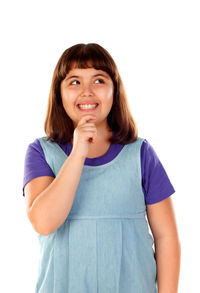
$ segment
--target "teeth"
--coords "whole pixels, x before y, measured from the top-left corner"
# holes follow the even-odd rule
[[[78,107],[82,109],[92,109],[96,107],[97,105],[98,104],[93,105],[95,104],[91,105],[92,104],[86,105],[80,105],[79,103]]]

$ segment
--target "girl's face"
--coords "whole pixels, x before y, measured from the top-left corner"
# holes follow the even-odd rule
[[[113,98],[114,88],[113,82],[109,75],[105,72],[101,70],[97,70],[93,68],[84,69],[75,68],[70,70],[66,77],[61,83],[60,89],[63,106],[66,112],[73,122],[75,127],[83,115],[91,114],[95,115],[97,119],[95,123],[103,126],[104,124],[107,125],[107,117],[112,107],[113,102]],[[92,109],[80,109],[79,104],[93,105],[98,103],[97,107]]]

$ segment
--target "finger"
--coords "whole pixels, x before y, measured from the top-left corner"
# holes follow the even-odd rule
[[[87,132],[97,133],[97,130],[93,128],[87,127],[86,128],[82,128],[82,131]]]
[[[80,125],[84,124],[89,121],[92,120],[96,120],[96,116],[92,115],[86,115],[84,116],[80,119],[80,120],[78,124]]]
[[[94,123],[86,123],[84,124],[80,126],[79,125],[79,129],[90,129],[97,130],[97,128]]]
[[[81,127],[91,127],[89,126],[94,127],[95,127],[95,123],[93,122],[88,122],[86,123],[81,125]]]

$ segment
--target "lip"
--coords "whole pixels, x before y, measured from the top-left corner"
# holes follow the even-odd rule
[[[94,104],[98,104],[96,108],[90,109],[80,109],[78,106],[79,104],[76,105],[77,109],[82,112],[93,112],[97,110],[99,106],[99,104],[97,103],[92,103]],[[83,104],[92,104],[90,103],[80,103]]]
[[[76,105],[82,104],[80,105],[87,105],[92,104],[90,105],[97,104],[99,103],[97,102],[91,102],[87,101],[89,102],[85,101],[87,102],[81,102]]]

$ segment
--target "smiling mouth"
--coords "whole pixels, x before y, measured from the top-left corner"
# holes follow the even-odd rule
[[[77,107],[80,111],[95,111],[98,107],[99,104],[97,102],[96,104],[92,104],[88,105],[84,104],[86,105],[82,104],[78,104]]]

